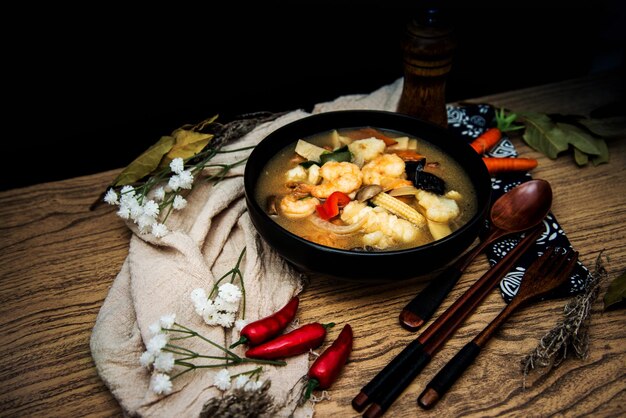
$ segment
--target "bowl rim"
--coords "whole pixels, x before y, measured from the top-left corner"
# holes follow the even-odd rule
[[[267,134],[255,147],[250,154],[244,170],[244,191],[248,205],[252,205],[255,211],[264,214],[280,232],[304,245],[312,247],[318,250],[343,256],[376,257],[384,258],[396,255],[405,255],[446,245],[467,230],[473,228],[475,223],[485,218],[491,204],[492,194],[490,177],[484,164],[477,167],[480,172],[473,175],[484,180],[487,191],[484,207],[481,207],[481,202],[477,201],[477,210],[471,218],[451,234],[443,238],[419,246],[395,250],[367,251],[358,251],[341,249],[322,245],[305,239],[286,229],[269,217],[254,196],[256,186],[258,179],[251,170],[249,162],[257,158],[274,138],[289,134],[289,131],[299,129],[309,124],[327,119],[349,117],[362,117],[366,118],[377,117],[418,125],[444,136],[453,141],[457,141],[461,149],[466,148],[467,154],[478,156],[469,144],[455,137],[451,132],[440,126],[408,115],[390,111],[366,109],[348,109],[331,111],[309,115],[286,124]],[[292,143],[300,138],[329,130],[365,126],[405,133],[429,142],[438,147],[436,142],[397,128],[379,126],[374,123],[368,124],[349,124],[326,129],[319,129],[309,134],[293,136]],[[459,163],[468,176],[472,177],[462,163],[452,156]],[[445,154],[450,155],[448,151],[441,149]],[[477,189],[474,180],[471,184]],[[279,149],[289,144],[290,142],[282,145]],[[266,158],[261,167],[268,162]]]

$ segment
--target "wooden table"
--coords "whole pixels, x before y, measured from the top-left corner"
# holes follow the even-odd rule
[[[89,206],[116,175],[117,170],[0,193],[1,260],[0,285],[0,377],[0,416],[120,416],[120,407],[97,375],[89,350],[89,339],[98,311],[127,254],[130,232],[108,205],[91,212]],[[557,323],[565,300],[543,302],[519,312],[509,320],[453,389],[432,411],[421,411],[414,400],[437,370],[503,308],[502,299],[495,291],[438,354],[385,415],[408,418],[419,414],[437,416],[530,416],[567,415],[617,416],[626,414],[626,317],[624,309],[604,313],[602,299],[609,282],[603,282],[599,297],[593,305],[589,358],[582,360],[571,358],[545,377],[540,370],[530,376],[527,389],[523,391],[519,361],[534,348],[539,338]],[[349,404],[361,387],[415,336],[398,325],[397,315],[406,302],[425,285],[417,279],[394,284],[361,285],[315,278],[302,295],[300,321],[331,320],[352,325],[356,337],[351,360],[330,392],[332,399],[316,405],[316,416],[359,416]],[[554,190],[553,211],[585,265],[591,268],[601,250],[610,260],[605,264],[611,279],[626,271],[626,137],[609,141],[610,164],[578,168],[569,155],[551,161],[516,140],[521,156],[537,157],[540,162],[532,177],[549,180]],[[603,75],[473,99],[514,110],[587,114],[590,110],[618,99],[623,92],[622,80],[615,76]],[[451,297],[458,297],[488,266],[483,255],[477,259],[462,278]]]

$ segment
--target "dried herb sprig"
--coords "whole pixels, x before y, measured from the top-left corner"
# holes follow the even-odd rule
[[[567,357],[572,350],[578,359],[584,359],[588,356],[589,340],[589,329],[591,310],[593,303],[597,299],[601,283],[608,275],[602,261],[602,251],[596,259],[594,271],[589,273],[588,279],[582,292],[570,300],[564,307],[563,320],[541,338],[537,347],[521,361],[524,379],[523,387],[526,388],[526,378],[530,372],[538,366],[546,368],[548,373],[552,368],[558,367]]]
[[[248,390],[244,388],[237,389],[230,391],[225,397],[214,397],[205,403],[200,413],[200,418],[218,417],[231,418],[250,418],[262,416],[271,416],[276,408],[274,404],[272,396],[268,393],[270,386],[270,381],[266,380],[261,387],[255,390]]]

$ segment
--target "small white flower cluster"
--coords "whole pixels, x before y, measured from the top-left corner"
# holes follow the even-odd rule
[[[169,352],[163,350],[168,343],[169,339],[169,334],[163,330],[173,327],[175,320],[175,314],[171,314],[162,316],[159,321],[151,325],[149,329],[152,336],[146,346],[146,351],[140,357],[139,361],[142,366],[148,368],[152,368],[153,371],[150,382],[150,389],[157,394],[169,395],[172,391],[172,383],[168,374],[172,371],[175,361],[173,353]]]
[[[159,221],[159,216],[163,209],[169,205],[176,210],[181,210],[186,207],[187,201],[181,194],[174,194],[181,189],[191,189],[194,181],[193,174],[188,170],[184,170],[184,162],[182,158],[175,158],[170,164],[170,168],[173,173],[165,187],[159,186],[153,191],[150,199],[142,192],[129,185],[122,187],[118,194],[113,188],[109,189],[104,197],[104,201],[111,205],[120,205],[116,215],[126,220],[130,219],[136,223],[141,233],[150,233],[158,238],[166,235],[169,231],[165,224]]]
[[[219,325],[226,328],[231,328],[235,323],[238,329],[245,327],[245,321],[239,320],[235,320],[242,296],[242,292],[237,285],[230,283],[225,283],[218,286],[218,294],[213,300],[209,298],[203,288],[196,288],[191,293],[191,300],[194,305],[196,313],[201,316],[207,325]]]
[[[251,380],[247,373],[237,374],[233,382],[230,373],[228,369],[222,369],[215,375],[214,382],[214,386],[222,391],[226,391],[230,389],[242,389],[246,391],[252,391],[257,390],[262,387],[264,382],[260,380]]]

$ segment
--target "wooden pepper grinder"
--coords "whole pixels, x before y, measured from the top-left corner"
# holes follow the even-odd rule
[[[426,7],[417,13],[413,19],[407,24],[402,42],[404,71],[404,84],[400,100],[397,108],[397,112],[410,115],[431,122],[447,128],[447,116],[445,91],[446,79],[452,65],[453,52],[457,46],[452,27],[446,19],[442,10],[437,7]]]

